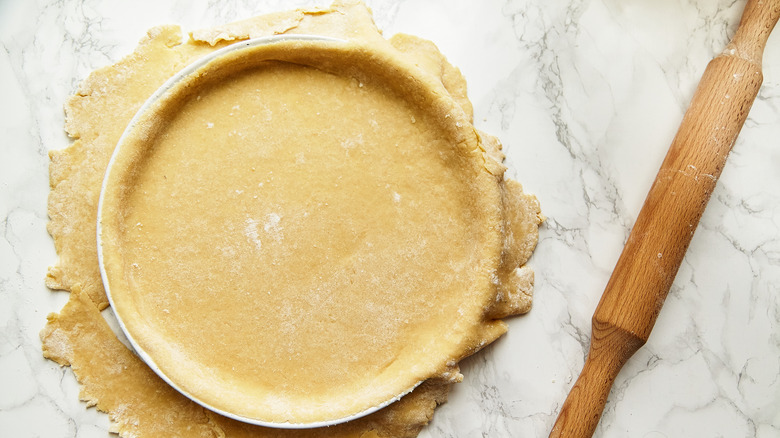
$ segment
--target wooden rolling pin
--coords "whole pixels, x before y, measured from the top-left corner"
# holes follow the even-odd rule
[[[562,407],[549,437],[590,437],[596,429],[613,382],[623,365],[647,340],[729,153],[742,127],[763,80],[761,64],[766,42],[780,15],[780,0],[748,0],[736,33],[726,49],[709,63],[647,197],[592,319],[591,344],[584,368]]]

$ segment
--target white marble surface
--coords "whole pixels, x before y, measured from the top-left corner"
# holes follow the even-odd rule
[[[538,197],[548,218],[531,264],[537,272],[535,306],[529,315],[511,320],[509,334],[462,366],[466,381],[456,387],[421,437],[477,437],[546,436],[582,365],[589,341],[591,316],[637,213],[707,61],[724,47],[735,27],[744,2],[727,0],[461,0],[368,1],[384,33],[406,32],[431,39],[467,77],[479,127],[500,137],[506,146],[511,173]],[[603,437],[780,437],[780,141],[780,31],[775,32],[766,49],[763,87],[712,198],[649,342],[631,359],[617,379],[596,435]],[[47,291],[42,279],[57,257],[47,231],[48,151],[69,144],[63,132],[63,102],[89,72],[127,55],[149,26],[175,22],[190,30],[266,12],[317,3],[309,1],[177,0],[109,1],[105,0],[0,0],[0,289],[0,437],[107,437],[108,418],[78,401],[78,387],[71,372],[41,358],[39,334],[48,313],[61,309],[67,294]]]

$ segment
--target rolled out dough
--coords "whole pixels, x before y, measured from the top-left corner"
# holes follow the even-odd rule
[[[504,176],[499,142],[473,128],[463,78],[430,43],[404,34],[383,40],[362,3],[336,3],[329,9],[275,14],[192,34],[190,41],[180,44],[177,27],[157,27],[130,57],[89,77],[68,104],[68,133],[76,139],[70,148],[52,154],[49,227],[61,258],[47,280],[51,287],[72,290],[71,301],[42,331],[45,355],[62,364],[70,364],[84,388],[83,397],[109,413],[121,435],[155,436],[162,420],[183,407],[200,421],[185,419],[168,429],[200,427],[205,436],[415,436],[445,397],[449,383],[460,380],[456,362],[491,342],[507,329],[499,318],[528,311],[533,276],[523,265],[534,248],[541,219],[537,201]],[[139,345],[180,388],[218,408],[266,421],[316,422],[354,414],[428,380],[400,401],[364,418],[332,428],[290,432],[237,423],[192,404],[155,376],[113,337],[97,311],[107,304],[96,265],[94,227],[100,183],[116,141],[139,106],[164,80],[192,60],[235,40],[284,32],[332,36],[347,40],[347,44],[293,43],[275,46],[269,62],[242,64],[236,60],[214,68],[152,114],[154,122],[136,129],[139,141],[120,152],[106,190],[104,209],[104,255],[116,310]],[[111,378],[119,365],[129,370],[120,381]]]

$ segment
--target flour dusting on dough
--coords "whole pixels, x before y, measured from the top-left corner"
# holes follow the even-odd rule
[[[344,138],[341,142],[341,146],[345,149],[349,150],[363,145],[364,143],[362,134],[358,134],[357,136],[349,137]]]
[[[272,238],[278,242],[283,239],[283,229],[280,224],[281,220],[281,216],[276,213],[271,213],[266,216],[266,220],[263,226],[264,231]]]
[[[259,230],[258,226],[259,224],[257,220],[248,217],[245,222],[245,227],[244,231],[245,235],[251,243],[253,243],[258,251],[262,250],[262,242],[259,236]]]

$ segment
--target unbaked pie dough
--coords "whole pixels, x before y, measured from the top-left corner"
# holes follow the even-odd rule
[[[50,287],[71,290],[71,301],[42,331],[45,356],[72,367],[84,389],[82,397],[109,413],[118,431],[126,436],[157,436],[155,431],[176,430],[183,436],[415,436],[446,396],[448,385],[461,379],[456,363],[506,332],[503,317],[529,311],[532,272],[523,266],[535,246],[541,217],[536,199],[523,193],[519,183],[505,179],[498,140],[474,129],[463,78],[429,42],[405,35],[382,39],[362,3],[336,3],[328,9],[275,14],[195,33],[183,44],[175,27],[154,28],[131,57],[92,74],[68,104],[68,133],[76,139],[70,148],[51,154],[50,229],[61,258],[48,277]],[[234,41],[280,33],[323,35],[343,41],[289,41],[260,46],[221,57],[177,86],[136,120],[115,156],[104,188],[101,229],[104,268],[115,310],[141,352],[180,390],[216,409],[267,423],[317,423],[352,416],[384,403],[424,382],[401,400],[363,418],[330,428],[289,431],[239,423],[200,407],[170,388],[119,342],[97,312],[108,304],[98,271],[94,225],[102,178],[118,139],[139,107],[162,82],[193,60]]]

